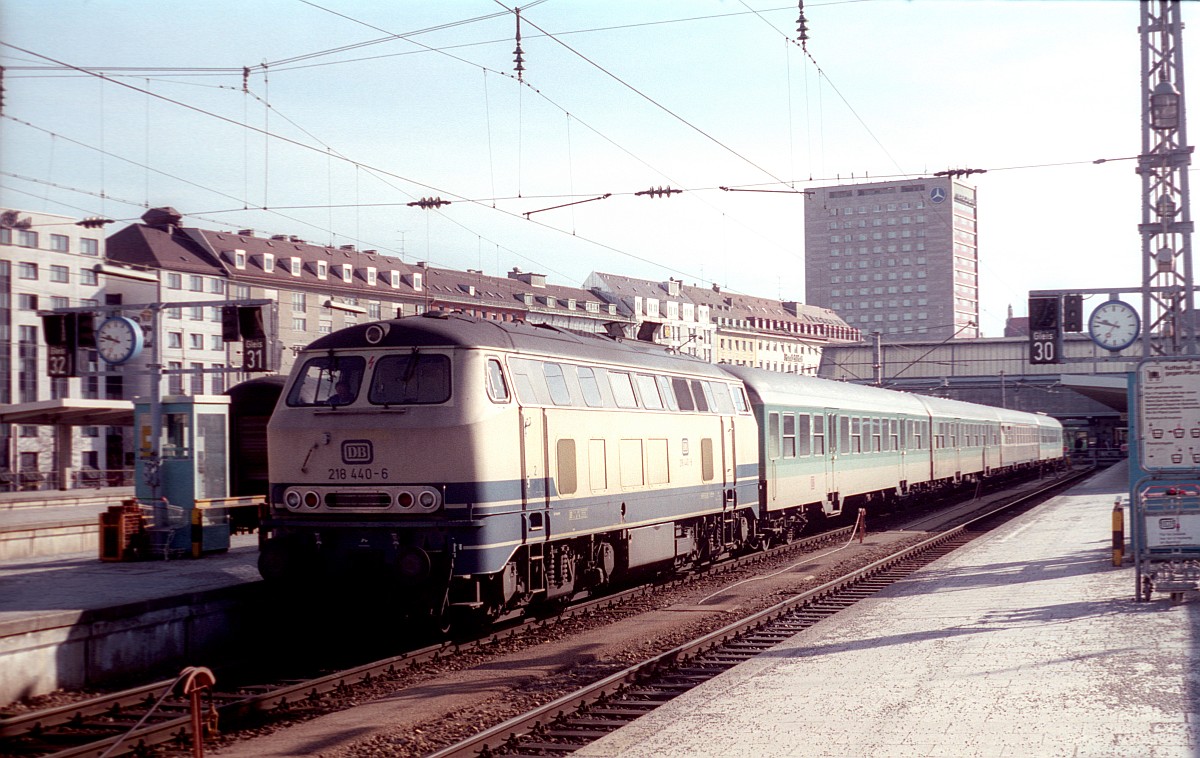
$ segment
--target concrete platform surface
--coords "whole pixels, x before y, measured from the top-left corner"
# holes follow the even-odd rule
[[[253,582],[262,581],[257,569],[257,534],[242,534],[231,536],[231,547],[227,552],[210,554],[198,559],[159,560],[138,562],[103,562],[98,559],[98,550],[50,557],[0,561],[0,637],[45,623],[62,624],[65,616],[77,615],[83,611],[110,608]],[[47,617],[56,617],[51,623]]]
[[[1197,662],[1200,600],[1134,602],[1134,568],[1111,566],[1111,510],[1115,497],[1126,494],[1128,467],[1121,463],[890,588],[687,693],[573,755],[633,758],[640,756],[879,756],[890,758],[913,756],[1136,756],[1140,758],[1200,755],[1200,666]]]

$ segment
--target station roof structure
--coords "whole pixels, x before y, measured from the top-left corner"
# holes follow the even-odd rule
[[[9,405],[0,410],[0,423],[23,425],[114,426],[132,426],[134,422],[134,405],[132,401],[70,398],[60,398]]]

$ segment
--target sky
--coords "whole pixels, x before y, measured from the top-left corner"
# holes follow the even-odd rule
[[[1133,168],[1141,146],[1139,8],[1135,1],[852,0],[806,2],[807,52],[796,43],[798,4],[751,0],[532,0],[521,7],[522,77],[514,72],[517,24],[513,6],[490,0],[2,0],[0,9],[0,65],[5,66],[3,117],[0,121],[0,207],[117,219],[109,234],[153,207],[173,206],[189,226],[295,235],[317,244],[350,244],[415,261],[502,276],[513,268],[547,274],[550,283],[578,287],[592,270],[721,288],[762,297],[804,301],[804,188],[927,175],[949,169],[985,169],[968,180],[978,188],[981,324],[984,336],[1001,336],[1008,306],[1023,316],[1029,290],[1141,286],[1141,183]],[[1184,4],[1184,61],[1195,60],[1188,26],[1200,13]],[[435,196],[451,203],[427,210],[407,204]],[[684,191],[656,196],[636,192],[667,187]]]

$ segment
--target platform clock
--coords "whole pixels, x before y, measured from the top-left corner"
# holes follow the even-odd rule
[[[1119,300],[1110,300],[1099,305],[1091,314],[1088,321],[1088,330],[1092,340],[1101,347],[1114,352],[1122,350],[1133,344],[1140,336],[1141,324],[1138,312],[1132,305]]]
[[[135,320],[121,316],[115,316],[104,321],[96,331],[95,335],[97,352],[102,360],[111,365],[124,364],[138,355],[143,348],[144,340],[141,326]]]

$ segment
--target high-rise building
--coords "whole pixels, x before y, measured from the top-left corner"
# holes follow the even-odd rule
[[[867,336],[878,331],[884,339],[979,337],[979,309],[976,189],[947,176],[813,188],[807,196],[805,210],[805,260],[807,304],[829,308]]]

